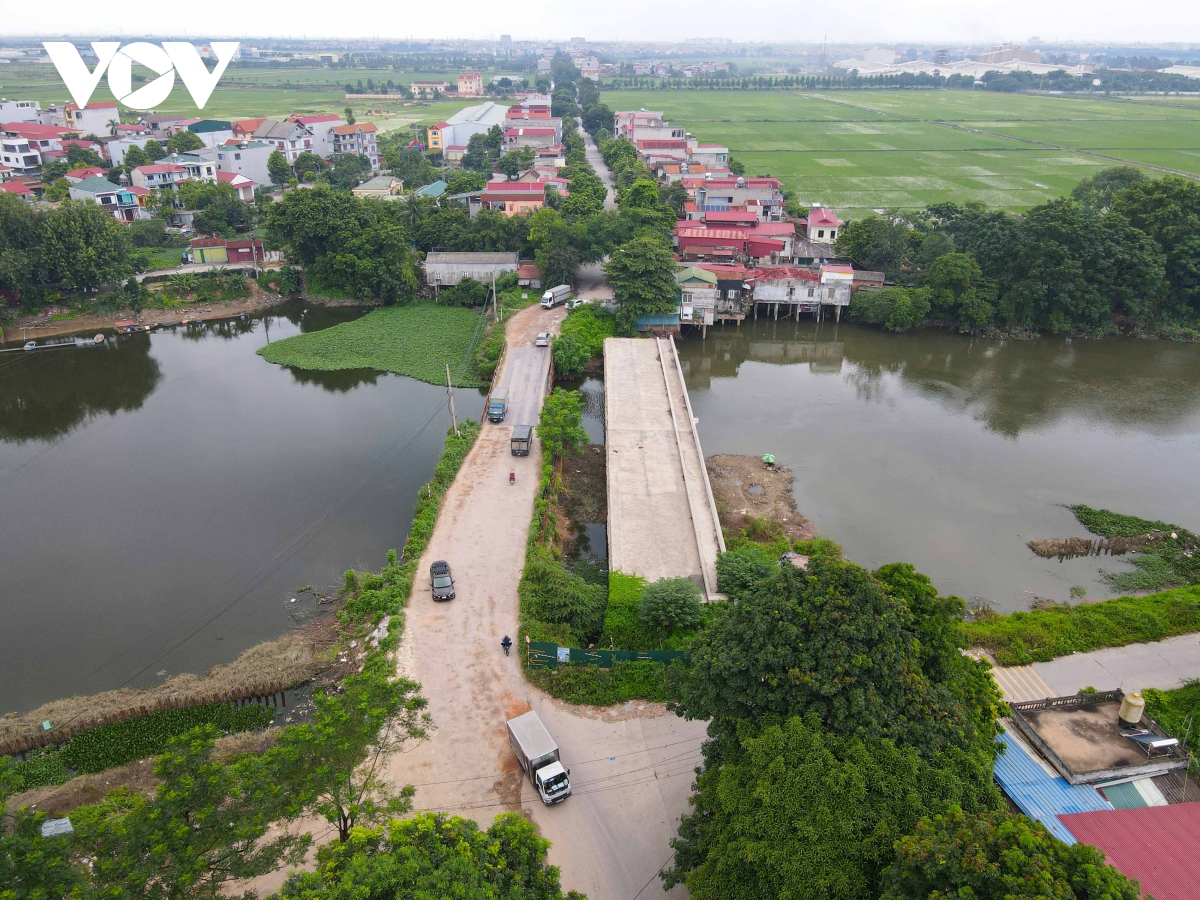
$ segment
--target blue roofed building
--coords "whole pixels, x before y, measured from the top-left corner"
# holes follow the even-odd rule
[[[994,778],[1004,792],[1025,815],[1040,822],[1054,835],[1067,844],[1073,844],[1077,841],[1057,817],[1063,814],[1109,810],[1114,808],[1094,787],[1086,785],[1071,785],[1065,778],[1053,774],[1037,761],[1021,739],[1006,731],[1000,734],[999,739],[1005,746],[1005,752],[998,756],[994,765]]]

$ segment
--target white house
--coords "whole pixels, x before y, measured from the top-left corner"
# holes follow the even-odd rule
[[[316,152],[313,135],[307,128],[297,122],[285,121],[276,121],[267,119],[255,131],[253,136],[255,141],[259,141],[267,144],[283,153],[290,166],[302,152]]]
[[[170,163],[157,163],[149,165],[137,167],[131,170],[130,177],[132,184],[138,187],[153,189],[165,187],[174,188],[180,181],[187,180],[187,170],[181,165]]]
[[[257,183],[244,175],[225,172],[217,172],[218,183],[231,185],[243,202],[250,203],[254,201],[254,191]]]
[[[162,143],[150,135],[135,135],[126,137],[121,137],[107,142],[105,146],[110,160],[114,166],[123,165],[125,157],[130,149],[135,146],[144,150],[149,143]]]
[[[92,202],[108,211],[120,221],[130,222],[142,218],[149,218],[150,214],[139,205],[136,195],[128,189],[114,184],[99,175],[70,186],[68,190],[69,197],[74,200],[84,200]]]
[[[67,104],[64,111],[67,126],[85,136],[90,134],[103,137],[111,133],[111,122],[119,122],[120,118],[119,110],[115,101],[93,102],[82,108],[73,103]]]
[[[5,98],[0,98],[0,122],[6,123],[13,122],[24,122],[39,123],[40,106],[38,101],[9,100]]]
[[[267,163],[270,155],[274,148],[266,143],[255,141],[231,141],[215,149],[218,168],[222,173],[242,175],[261,185],[271,184]]]

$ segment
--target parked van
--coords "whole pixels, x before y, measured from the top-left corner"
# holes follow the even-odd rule
[[[507,412],[507,388],[498,388],[492,392],[488,401],[487,410],[487,417],[490,422],[498,423],[503,421]]]
[[[571,289],[569,285],[563,284],[554,287],[544,292],[541,302],[541,307],[545,309],[550,309],[569,299],[571,295]]]
[[[515,425],[514,427],[510,443],[512,456],[528,456],[530,451],[532,436],[532,425]]]

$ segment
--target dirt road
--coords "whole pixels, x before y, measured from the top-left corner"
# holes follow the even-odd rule
[[[652,704],[635,703],[609,710],[573,709],[529,687],[521,675],[517,655],[525,641],[518,631],[517,591],[540,464],[540,447],[525,459],[509,455],[508,440],[515,417],[500,425],[487,425],[446,497],[430,546],[421,563],[398,660],[400,671],[420,682],[436,727],[429,740],[390,761],[389,779],[417,787],[415,806],[470,816],[486,827],[497,813],[516,809],[531,817],[551,842],[550,861],[561,867],[563,887],[584,892],[593,900],[621,900],[662,896],[654,874],[670,859],[669,843],[686,802],[704,734],[704,724],[683,721]],[[505,719],[535,708],[560,746],[564,764],[571,769],[574,796],[554,807],[545,808],[519,770],[506,738]],[[537,331],[557,331],[565,312],[531,307],[517,314],[508,326],[509,354],[500,377],[518,403],[526,404],[530,385],[546,385],[550,352],[531,348]],[[457,599],[435,605],[427,588],[428,565],[435,559],[447,559],[454,570]],[[515,639],[514,656],[505,658],[498,643],[506,632]],[[536,423],[536,409],[523,409],[521,415]],[[515,486],[507,482],[510,469],[518,474]],[[531,400],[540,409],[540,395]]]

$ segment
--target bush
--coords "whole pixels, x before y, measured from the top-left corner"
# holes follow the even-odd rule
[[[538,687],[568,703],[608,706],[636,699],[665,703],[669,698],[667,690],[667,675],[669,667],[660,663],[648,661],[619,661],[610,669],[578,665],[561,665],[551,669],[530,670],[530,680]]]
[[[488,302],[491,292],[491,287],[469,278],[464,278],[458,285],[441,289],[438,295],[438,301],[441,305],[468,307],[482,307]]]
[[[1178,738],[1182,742],[1186,737],[1187,747],[1193,754],[1200,751],[1200,718],[1200,680],[1192,680],[1182,687],[1171,690],[1146,689],[1142,692],[1146,701],[1146,714],[1156,721],[1167,733]]]
[[[563,322],[561,332],[563,337],[570,337],[578,342],[588,359],[600,356],[603,352],[603,343],[605,338],[615,336],[615,317],[603,307],[595,304],[588,304],[571,311]]]
[[[573,634],[582,642],[595,642],[604,622],[607,591],[603,586],[590,584],[581,577],[566,570],[549,547],[539,546],[530,550],[522,578],[522,596],[526,599],[527,613],[547,623],[569,625]]]
[[[741,600],[772,576],[778,564],[777,560],[760,547],[753,545],[745,545],[719,555],[717,562],[717,573],[719,589],[734,601]]]
[[[644,587],[639,604],[639,620],[642,626],[662,639],[668,638],[676,634],[695,629],[702,622],[700,590],[690,579],[676,578],[661,579]]]
[[[1106,647],[1115,647],[1137,642],[1156,641],[1175,635],[1200,631],[1200,587],[1190,586],[1137,597],[1127,596],[1092,604],[1054,607],[1005,615],[995,615],[966,625],[971,644],[990,650],[1000,665],[1014,665],[1047,660],[1077,652],[1085,652]]]
[[[603,632],[600,642],[601,647],[628,650],[639,650],[652,649],[655,643],[652,638],[644,633],[640,625],[638,613],[642,592],[646,585],[646,581],[638,576],[617,572],[609,572],[608,602]]]
[[[505,329],[503,323],[497,323],[490,326],[488,330],[476,351],[475,358],[475,369],[477,377],[483,382],[490,382],[494,375],[506,345]]]
[[[573,336],[563,335],[555,338],[553,345],[553,359],[556,372],[561,377],[569,379],[579,377],[583,372],[590,358],[583,344]]]

